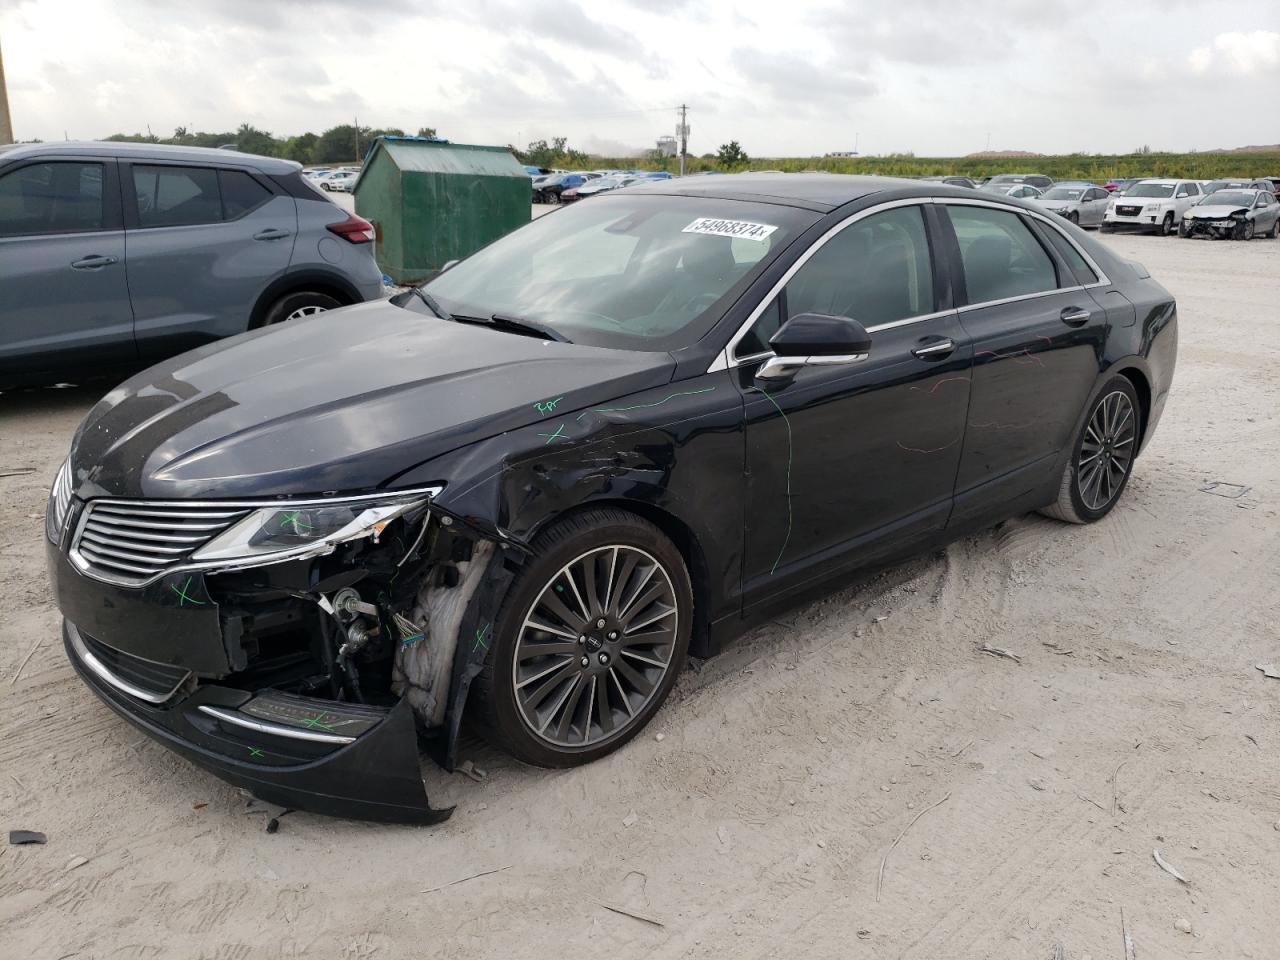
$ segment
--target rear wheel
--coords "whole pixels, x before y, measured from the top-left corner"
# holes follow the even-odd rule
[[[1268,235],[1269,239],[1280,239],[1280,217],[1278,217]]]
[[[260,325],[265,326],[305,318],[343,305],[336,299],[326,294],[314,291],[299,291],[282,296],[267,311]]]
[[[636,516],[614,509],[593,509],[555,524],[535,541],[535,559],[516,576],[498,613],[491,652],[474,686],[478,718],[487,737],[519,759],[538,766],[563,767],[585,764],[613,751],[634,737],[659,709],[672,688],[685,659],[690,635],[693,599],[689,577],[679,550],[654,526]]]
[[[1117,376],[1108,382],[1095,402],[1076,440],[1071,459],[1065,468],[1056,502],[1041,511],[1047,515],[1063,521],[1080,524],[1093,522],[1102,518],[1115,506],[1131,474],[1140,435],[1140,409],[1135,389],[1127,377]]]

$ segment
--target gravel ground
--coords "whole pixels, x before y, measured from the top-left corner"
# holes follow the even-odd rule
[[[74,427],[99,392],[86,386],[0,396],[1,473],[0,486],[0,823],[48,833],[47,846],[0,847],[0,955],[41,960],[71,957],[269,958],[536,957],[588,952],[616,957],[1049,958],[1060,943],[1067,957],[1122,957],[1122,916],[1140,957],[1274,958],[1280,866],[1280,681],[1265,678],[1254,664],[1280,661],[1280,245],[1110,236],[1103,240],[1142,262],[1180,298],[1182,355],[1165,417],[1120,506],[1101,524],[1078,528],[1027,515],[860,582],[752,632],[698,672],[688,671],[646,735],[589,769],[533,771],[473,743],[464,752],[489,774],[482,784],[424,766],[433,801],[457,803],[455,818],[439,828],[384,827],[292,813],[268,836],[264,809],[125,726],[76,680],[56,638],[58,620],[45,583],[41,526],[46,490]],[[1200,491],[1211,480],[1250,487],[1238,500]],[[1017,652],[1021,663],[979,654],[982,642]],[[1186,885],[1156,865],[1153,849],[1188,878]]]

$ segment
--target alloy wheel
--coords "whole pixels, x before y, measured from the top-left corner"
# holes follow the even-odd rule
[[[609,545],[589,551],[566,564],[547,582],[523,619],[512,660],[512,677],[517,709],[524,724],[538,739],[557,747],[590,748],[625,732],[657,693],[671,665],[680,623],[677,596],[670,574],[656,558],[640,548],[624,545]]]
[[[326,307],[315,305],[306,305],[296,309],[283,318],[283,322],[288,322],[326,312]]]
[[[1242,234],[1242,239],[1248,241],[1253,239],[1255,231],[1255,225],[1253,221],[1246,221],[1243,227]]]
[[[1114,500],[1123,485],[1133,459],[1137,420],[1132,402],[1126,393],[1117,389],[1103,397],[1096,407],[1082,438],[1077,467],[1077,481],[1081,499],[1090,510],[1097,511],[1104,509]]]

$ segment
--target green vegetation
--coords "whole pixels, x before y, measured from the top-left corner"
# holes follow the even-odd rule
[[[980,178],[1002,173],[1043,173],[1055,179],[1082,179],[1101,182],[1111,178],[1178,176],[1199,178],[1280,176],[1280,152],[1256,153],[1205,152],[1197,153],[1167,153],[1151,152],[1120,155],[1075,154],[1056,156],[926,158],[902,155],[843,158],[828,157],[756,158],[743,164],[725,165],[718,155],[691,156],[686,159],[686,171],[693,173],[708,171],[779,170],[786,172],[821,171],[833,173],[912,177],[951,174]],[[592,166],[657,169],[673,172],[679,169],[679,157],[660,158],[651,153],[642,158],[591,158]]]
[[[189,146],[216,147],[232,144],[243,152],[295,160],[304,164],[333,164],[360,162],[373,139],[381,135],[404,135],[406,131],[396,128],[375,128],[345,124],[336,126],[318,134],[308,132],[297,136],[278,138],[247,123],[234,132],[190,132],[184,127],[177,128],[172,137],[162,138],[149,133],[114,134],[104,139],[111,141],[143,142]],[[435,136],[435,128],[423,127],[416,133],[420,136]]]
[[[728,143],[721,145],[716,155],[716,162],[722,169],[729,170],[744,168],[750,163],[750,159],[737,141],[733,140]]]

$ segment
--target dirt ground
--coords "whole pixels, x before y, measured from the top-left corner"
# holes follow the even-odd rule
[[[453,820],[436,828],[385,827],[292,813],[268,836],[266,809],[136,733],[84,689],[63,657],[42,563],[45,492],[94,389],[50,389],[0,397],[0,472],[34,467],[34,473],[0,478],[0,825],[46,832],[46,846],[0,846],[0,956],[19,958],[493,958],[605,955],[614,958],[1014,958],[1123,958],[1122,921],[1140,958],[1276,958],[1280,862],[1280,684],[1254,667],[1280,659],[1280,245],[1110,236],[1103,240],[1143,263],[1179,297],[1182,344],[1172,399],[1122,503],[1103,523],[1083,528],[1026,515],[784,615],[684,677],[646,735],[590,768],[554,773],[525,768],[476,743],[464,752],[489,774],[482,783],[423,766],[432,801],[458,804]],[[1212,480],[1248,486],[1236,500],[1200,490]],[[983,642],[1015,652],[1021,662],[980,654]],[[1153,849],[1187,878],[1185,884],[1156,865]]]

